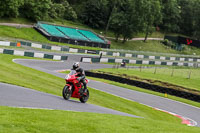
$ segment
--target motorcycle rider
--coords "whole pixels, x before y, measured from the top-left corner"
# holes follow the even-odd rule
[[[73,65],[72,71],[73,70],[75,70],[77,74],[78,78],[77,79],[78,81],[83,83],[84,87],[84,89],[82,93],[86,93],[87,91],[87,87],[85,79],[85,73],[83,69],[81,68],[80,67],[80,63],[79,62],[75,62]]]

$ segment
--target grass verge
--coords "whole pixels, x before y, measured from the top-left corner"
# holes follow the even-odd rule
[[[186,133],[190,132],[194,133],[198,133],[200,130],[198,127],[188,127],[184,125],[179,124],[169,123],[161,121],[158,123],[154,120],[138,119],[128,117],[124,117],[115,115],[102,114],[88,113],[76,112],[62,111],[54,110],[24,109],[20,108],[0,107],[1,110],[0,115],[0,131],[4,133],[10,132],[15,133],[37,132],[38,133],[54,133],[67,132],[80,133],[78,132],[87,133],[92,132],[99,133],[107,132],[112,133],[120,132],[149,133],[161,132],[170,133]]]
[[[156,52],[153,54],[159,53],[163,53],[178,54],[182,54],[193,55],[195,52],[195,55],[200,55],[200,49],[195,47],[187,46],[185,46],[185,49],[181,51],[178,51],[168,47],[161,43],[161,41],[154,41],[148,40],[147,42],[139,41],[128,41],[125,43],[123,43],[120,41],[117,42],[111,39],[112,42],[111,47],[113,49],[122,49],[126,50],[141,51]],[[152,53],[151,54],[152,56]]]

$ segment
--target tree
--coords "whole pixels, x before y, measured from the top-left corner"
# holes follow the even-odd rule
[[[177,32],[177,34],[180,30],[179,24],[180,18],[181,9],[180,9],[181,7],[179,5],[177,0],[161,0],[162,6],[162,16],[163,16],[161,28],[165,30],[163,31],[170,32]]]
[[[52,5],[52,4],[51,0],[26,0],[24,1],[24,5],[21,9],[21,12],[25,17],[35,21],[48,19],[49,17],[49,11]]]
[[[24,0],[0,0],[0,17],[18,17],[19,15],[19,7],[23,5],[24,4]]]
[[[121,5],[123,0],[109,0],[108,3],[108,13],[106,26],[105,31],[105,37],[106,35],[108,30],[110,26],[110,23],[114,14],[116,13],[118,9]]]
[[[194,14],[193,13],[194,18],[193,16],[194,19],[194,28],[193,37],[199,40],[200,40],[200,16],[199,18],[200,10],[200,0],[195,0],[193,4],[194,4],[193,8],[194,12],[193,10]]]
[[[77,19],[77,15],[73,8],[71,7],[67,1],[63,1],[65,2],[62,2],[62,6],[63,5],[65,9],[64,10],[64,19],[71,20],[73,21]]]
[[[67,20],[71,20],[73,21],[77,19],[77,15],[76,13],[66,0],[53,0],[53,4],[52,4],[50,9],[49,16],[53,18],[63,18]]]
[[[181,8],[181,12],[180,15],[181,15],[181,19],[179,21],[180,29],[181,29],[180,31],[182,34],[189,35],[189,36],[192,35],[195,29],[194,30],[195,20],[196,15],[195,17],[194,15],[194,7],[196,3],[195,4],[194,0],[190,1],[192,0],[183,0],[179,1],[179,4]]]
[[[141,31],[142,27],[141,24],[143,17],[140,16],[140,13],[138,9],[138,2],[140,2],[140,0],[124,0],[119,9],[117,13],[114,14],[111,23],[111,29],[114,30],[115,34],[116,40],[118,40],[118,38],[121,34],[123,37],[123,43],[124,43],[129,39],[130,39],[136,34],[140,31]]]
[[[113,30],[115,37],[115,38],[117,42],[119,38],[123,31],[123,21],[122,20],[126,19],[124,17],[124,13],[123,12],[119,12],[114,14],[110,25],[111,25],[111,29]]]
[[[63,4],[55,3],[53,4],[52,4],[50,9],[49,12],[49,16],[52,18],[63,18],[64,16],[65,10],[65,6],[64,8]]]
[[[105,27],[105,23],[107,22],[105,22],[107,15],[107,0],[88,0],[88,1],[84,3],[84,7],[83,11],[80,16],[81,16],[81,20],[83,23],[88,25],[94,28],[101,28]]]
[[[155,30],[155,25],[158,25],[161,21],[162,16],[161,13],[161,8],[160,1],[158,0],[145,0],[142,8],[141,8],[143,11],[143,15],[142,15],[144,19],[145,35],[146,33],[145,37],[144,42],[146,42],[148,35],[152,33],[153,31],[154,28]]]
[[[86,2],[87,0],[82,1],[84,0],[69,0],[67,1],[71,4],[75,4],[83,2]]]

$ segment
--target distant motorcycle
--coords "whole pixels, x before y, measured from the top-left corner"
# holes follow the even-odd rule
[[[67,74],[65,78],[66,82],[66,85],[64,87],[62,92],[63,96],[63,97],[65,100],[69,100],[71,96],[72,97],[75,98],[79,98],[79,100],[83,103],[87,102],[87,101],[89,98],[89,91],[87,88],[87,92],[83,93],[83,83],[79,82],[77,79],[77,77],[78,79],[77,74],[75,70],[71,70],[69,74]],[[87,78],[86,80],[85,78],[86,82],[87,84],[88,82]]]

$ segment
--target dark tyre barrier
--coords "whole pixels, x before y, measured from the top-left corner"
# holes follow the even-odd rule
[[[200,102],[200,95],[195,94],[188,92],[180,90],[177,90],[170,88],[160,86],[147,83],[140,81],[129,79],[121,77],[108,74],[97,73],[88,71],[85,71],[86,75],[92,77],[101,78],[117,82],[126,84],[135,86],[141,88],[154,91],[162,93],[165,93],[179,97],[194,101],[199,102]]]

